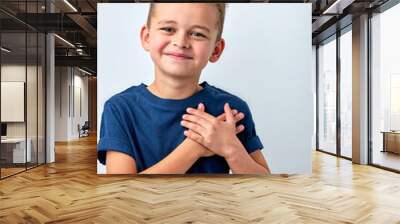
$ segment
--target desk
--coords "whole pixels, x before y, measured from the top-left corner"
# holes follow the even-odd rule
[[[7,138],[5,139],[1,139],[2,151],[2,157],[6,159],[6,161],[10,162],[11,163],[20,163],[31,162],[31,146],[32,142],[30,138],[27,138],[27,142],[26,153],[25,155],[25,138]],[[6,157],[10,157],[8,158],[3,157],[3,152],[4,153]],[[12,162],[11,159],[11,153],[12,155]],[[24,160],[27,158],[27,161]],[[11,149],[9,148],[12,147]]]
[[[383,151],[381,152],[390,152],[400,154],[400,132],[397,132],[388,131],[384,132],[380,132],[383,133]]]

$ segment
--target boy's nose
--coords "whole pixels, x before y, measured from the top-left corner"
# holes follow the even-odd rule
[[[178,47],[181,48],[186,48],[186,49],[190,47],[189,41],[187,39],[186,34],[176,34],[174,39],[173,40],[173,45]]]

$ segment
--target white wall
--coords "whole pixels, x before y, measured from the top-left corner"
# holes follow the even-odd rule
[[[78,124],[83,125],[88,119],[88,80],[87,76],[83,76],[84,74],[75,68],[69,67],[56,67],[55,94],[55,121],[56,125],[55,130],[55,141],[67,141],[79,138],[77,126]],[[82,114],[79,113],[79,108],[75,107],[79,104],[78,90],[81,89],[81,97],[80,97],[82,109]]]
[[[25,79],[27,74],[30,87],[36,86],[36,80],[32,76],[36,76],[36,66],[28,66],[17,64],[6,64],[1,66],[1,81],[7,81],[14,82],[14,81],[27,83]],[[36,88],[27,88],[27,106],[31,108],[27,108],[28,132],[28,138],[34,132],[36,136],[36,122],[37,118],[36,111],[37,104],[36,103]],[[7,137],[25,137],[25,130],[26,122],[7,122]],[[8,108],[1,108],[1,110],[8,110]],[[2,96],[3,98],[8,96]],[[24,108],[21,109],[24,110]]]
[[[229,4],[226,14],[225,26],[223,36],[226,41],[226,48],[220,61],[214,64],[209,64],[202,74],[202,80],[206,80],[211,84],[227,90],[241,97],[248,103],[253,114],[257,132],[265,147],[262,151],[267,159],[273,173],[311,173],[311,157],[313,126],[313,94],[311,57],[312,53],[311,38],[311,4],[266,4],[262,3],[250,4]],[[148,8],[147,4],[109,4],[98,4],[98,126],[99,128],[104,103],[108,98],[132,85],[136,85],[142,82],[149,84],[153,78],[153,64],[148,54],[140,47],[139,32],[140,28],[146,21]],[[105,173],[104,166],[98,165],[98,173]]]
[[[67,127],[68,109],[68,83],[69,85],[68,76],[68,67],[56,67],[55,70],[55,113],[55,141],[67,141],[68,137],[67,133],[68,133]]]

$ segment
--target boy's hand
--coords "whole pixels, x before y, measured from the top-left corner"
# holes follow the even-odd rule
[[[216,154],[226,158],[231,155],[233,149],[238,148],[233,146],[242,145],[236,135],[237,134],[237,130],[240,126],[236,127],[236,121],[233,112],[227,103],[224,106],[224,108],[226,121],[223,121],[223,119],[219,119],[207,113],[203,110],[190,108],[186,109],[189,114],[182,115],[184,120],[180,123],[185,127],[189,129],[183,133],[191,139],[201,144]]]
[[[234,114],[235,123],[238,122],[244,118],[244,114],[237,111],[236,109],[232,110],[233,116]],[[200,153],[201,158],[202,157],[207,157],[215,155],[215,153],[209,150],[205,149]],[[244,125],[238,125],[240,126],[236,127],[236,135],[244,130]],[[225,121],[226,119],[226,115],[227,114],[223,113],[216,118],[221,121]],[[200,103],[198,106],[198,110],[205,112],[205,108],[204,104]],[[189,133],[194,132],[189,129],[190,130],[187,130]],[[190,138],[187,134],[186,136]]]

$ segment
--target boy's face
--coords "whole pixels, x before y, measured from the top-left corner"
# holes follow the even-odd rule
[[[166,75],[182,78],[192,78],[200,75],[201,71],[206,65],[208,61],[212,62],[216,62],[222,53],[224,46],[224,39],[216,41],[218,30],[217,26],[218,18],[218,9],[212,4],[184,3],[162,3],[155,6],[151,20],[150,28],[143,26],[141,32],[141,39],[143,48],[148,51],[156,67],[156,71],[161,72]]]

